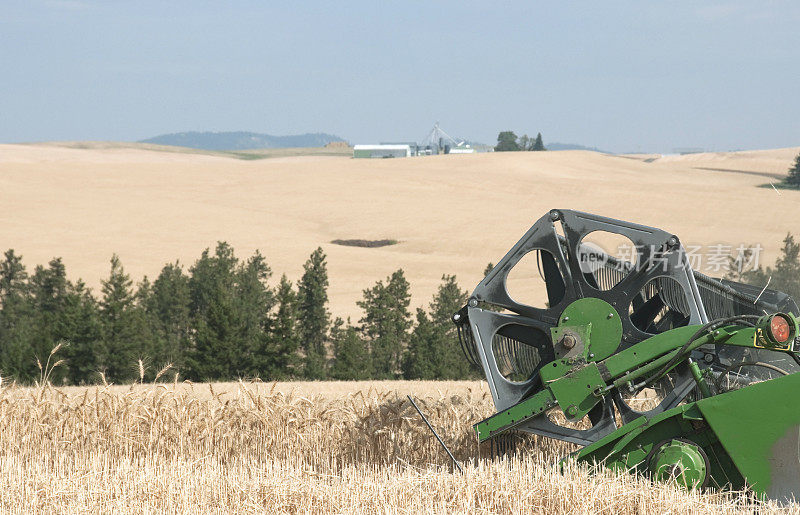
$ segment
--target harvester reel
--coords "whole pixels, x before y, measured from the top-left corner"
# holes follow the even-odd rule
[[[558,325],[564,309],[578,299],[595,298],[605,301],[621,323],[622,333],[617,352],[652,335],[639,328],[653,325],[658,315],[671,321],[673,326],[704,323],[707,319],[695,279],[677,236],[660,230],[598,216],[566,210],[553,210],[538,220],[473,291],[466,314],[478,339],[475,353],[486,371],[495,406],[500,410],[517,403],[540,385],[537,373],[540,367],[554,360],[556,352],[550,340],[550,328]],[[529,252],[538,252],[547,290],[548,304],[545,308],[519,303],[509,295],[506,283],[509,273]],[[583,445],[595,441],[616,428],[612,403],[606,402],[590,413],[591,429],[579,430],[558,426],[545,419],[533,421],[522,429]],[[611,255],[598,255],[595,249],[583,243],[585,236],[596,231],[617,234],[628,238],[632,243],[638,266],[630,262],[617,260]],[[683,371],[674,376],[675,388],[652,412],[663,411],[679,403],[693,387],[691,375]],[[625,423],[643,414],[627,404],[620,394],[613,401]],[[509,381],[504,361],[517,363],[526,376],[521,380]],[[640,293],[648,283],[663,286],[660,294],[644,299]],[[515,357],[531,355],[530,348],[535,349],[539,358],[534,365],[525,367]],[[587,270],[587,262],[593,258],[604,266]],[[499,357],[492,347],[506,349]],[[506,309],[514,314],[499,313]],[[673,279],[673,284],[662,278]]]
[[[716,487],[760,480],[760,491],[775,497],[800,494],[800,455],[788,458],[782,447],[795,448],[800,434],[800,408],[774,403],[800,385],[800,324],[794,299],[778,291],[708,277],[692,269],[679,237],[659,229],[569,210],[553,210],[538,220],[476,287],[466,306],[453,316],[465,356],[484,370],[497,413],[475,425],[480,441],[504,438],[496,444],[506,449],[508,431],[528,432],[585,446],[577,457],[650,473],[657,478],[672,478],[686,486],[703,486],[712,478]],[[509,275],[529,253],[535,253],[548,298],[544,306],[531,306],[511,296],[507,286]],[[592,245],[589,236],[599,232],[630,240],[630,260]],[[775,443],[778,447],[739,445],[728,430],[732,428]],[[732,411],[741,409],[754,416],[743,425]],[[649,407],[632,402],[638,394],[646,394]],[[769,426],[770,408],[779,421]],[[787,469],[792,480],[783,478]]]

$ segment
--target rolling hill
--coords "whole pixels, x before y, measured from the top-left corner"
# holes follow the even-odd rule
[[[286,272],[291,280],[299,279],[304,261],[315,247],[322,246],[329,258],[331,312],[358,320],[361,314],[355,304],[364,289],[402,267],[412,285],[415,306],[427,305],[443,274],[454,272],[463,288],[472,290],[488,262],[497,262],[540,215],[555,207],[576,209],[659,227],[679,235],[685,245],[763,245],[762,262],[772,263],[787,232],[800,233],[800,192],[757,187],[783,177],[800,148],[677,156],[641,155],[616,156],[585,151],[516,152],[374,160],[319,155],[243,160],[217,154],[165,151],[156,147],[84,145],[39,144],[35,145],[0,145],[0,172],[4,186],[0,191],[0,251],[14,247],[29,268],[61,255],[71,279],[83,278],[95,290],[108,273],[110,256],[116,251],[133,279],[154,278],[165,263],[176,260],[189,267],[204,249],[226,239],[243,258],[259,248],[277,277]],[[537,296],[541,291],[535,265],[521,276],[521,295]],[[333,245],[331,240],[398,240],[397,244],[374,248]]]
[[[197,149],[222,151],[279,148],[322,147],[329,143],[344,140],[337,136],[324,133],[307,133],[298,135],[282,136],[275,136],[266,134],[238,131],[240,132],[183,132],[160,135],[140,141],[140,143],[144,143],[192,148]]]

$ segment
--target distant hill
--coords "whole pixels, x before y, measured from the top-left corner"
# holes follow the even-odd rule
[[[197,149],[225,151],[230,150],[242,150],[274,148],[322,147],[332,142],[344,141],[341,137],[324,133],[307,133],[298,135],[278,136],[249,132],[186,132],[166,134],[143,140],[139,143],[146,143],[193,148]]]
[[[603,153],[607,153],[595,147],[589,147],[577,144],[563,143],[545,143],[545,147],[549,150],[583,150],[599,152]]]

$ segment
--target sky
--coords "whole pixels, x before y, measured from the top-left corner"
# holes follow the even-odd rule
[[[354,143],[422,140],[436,121],[454,137],[493,144],[501,130],[543,135],[545,141],[584,144],[613,152],[668,152],[684,146],[719,151],[800,146],[800,1],[713,2],[677,1],[646,2],[416,1],[281,2],[245,1],[0,0],[0,142],[87,140],[134,141],[169,132],[242,130],[281,135],[316,132],[334,133]]]

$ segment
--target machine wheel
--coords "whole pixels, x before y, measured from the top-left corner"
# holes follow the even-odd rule
[[[653,447],[646,460],[648,469],[654,480],[663,481],[674,480],[688,490],[707,487],[710,477],[710,463],[706,453],[699,445],[692,441],[684,438],[672,438],[663,441]]]

